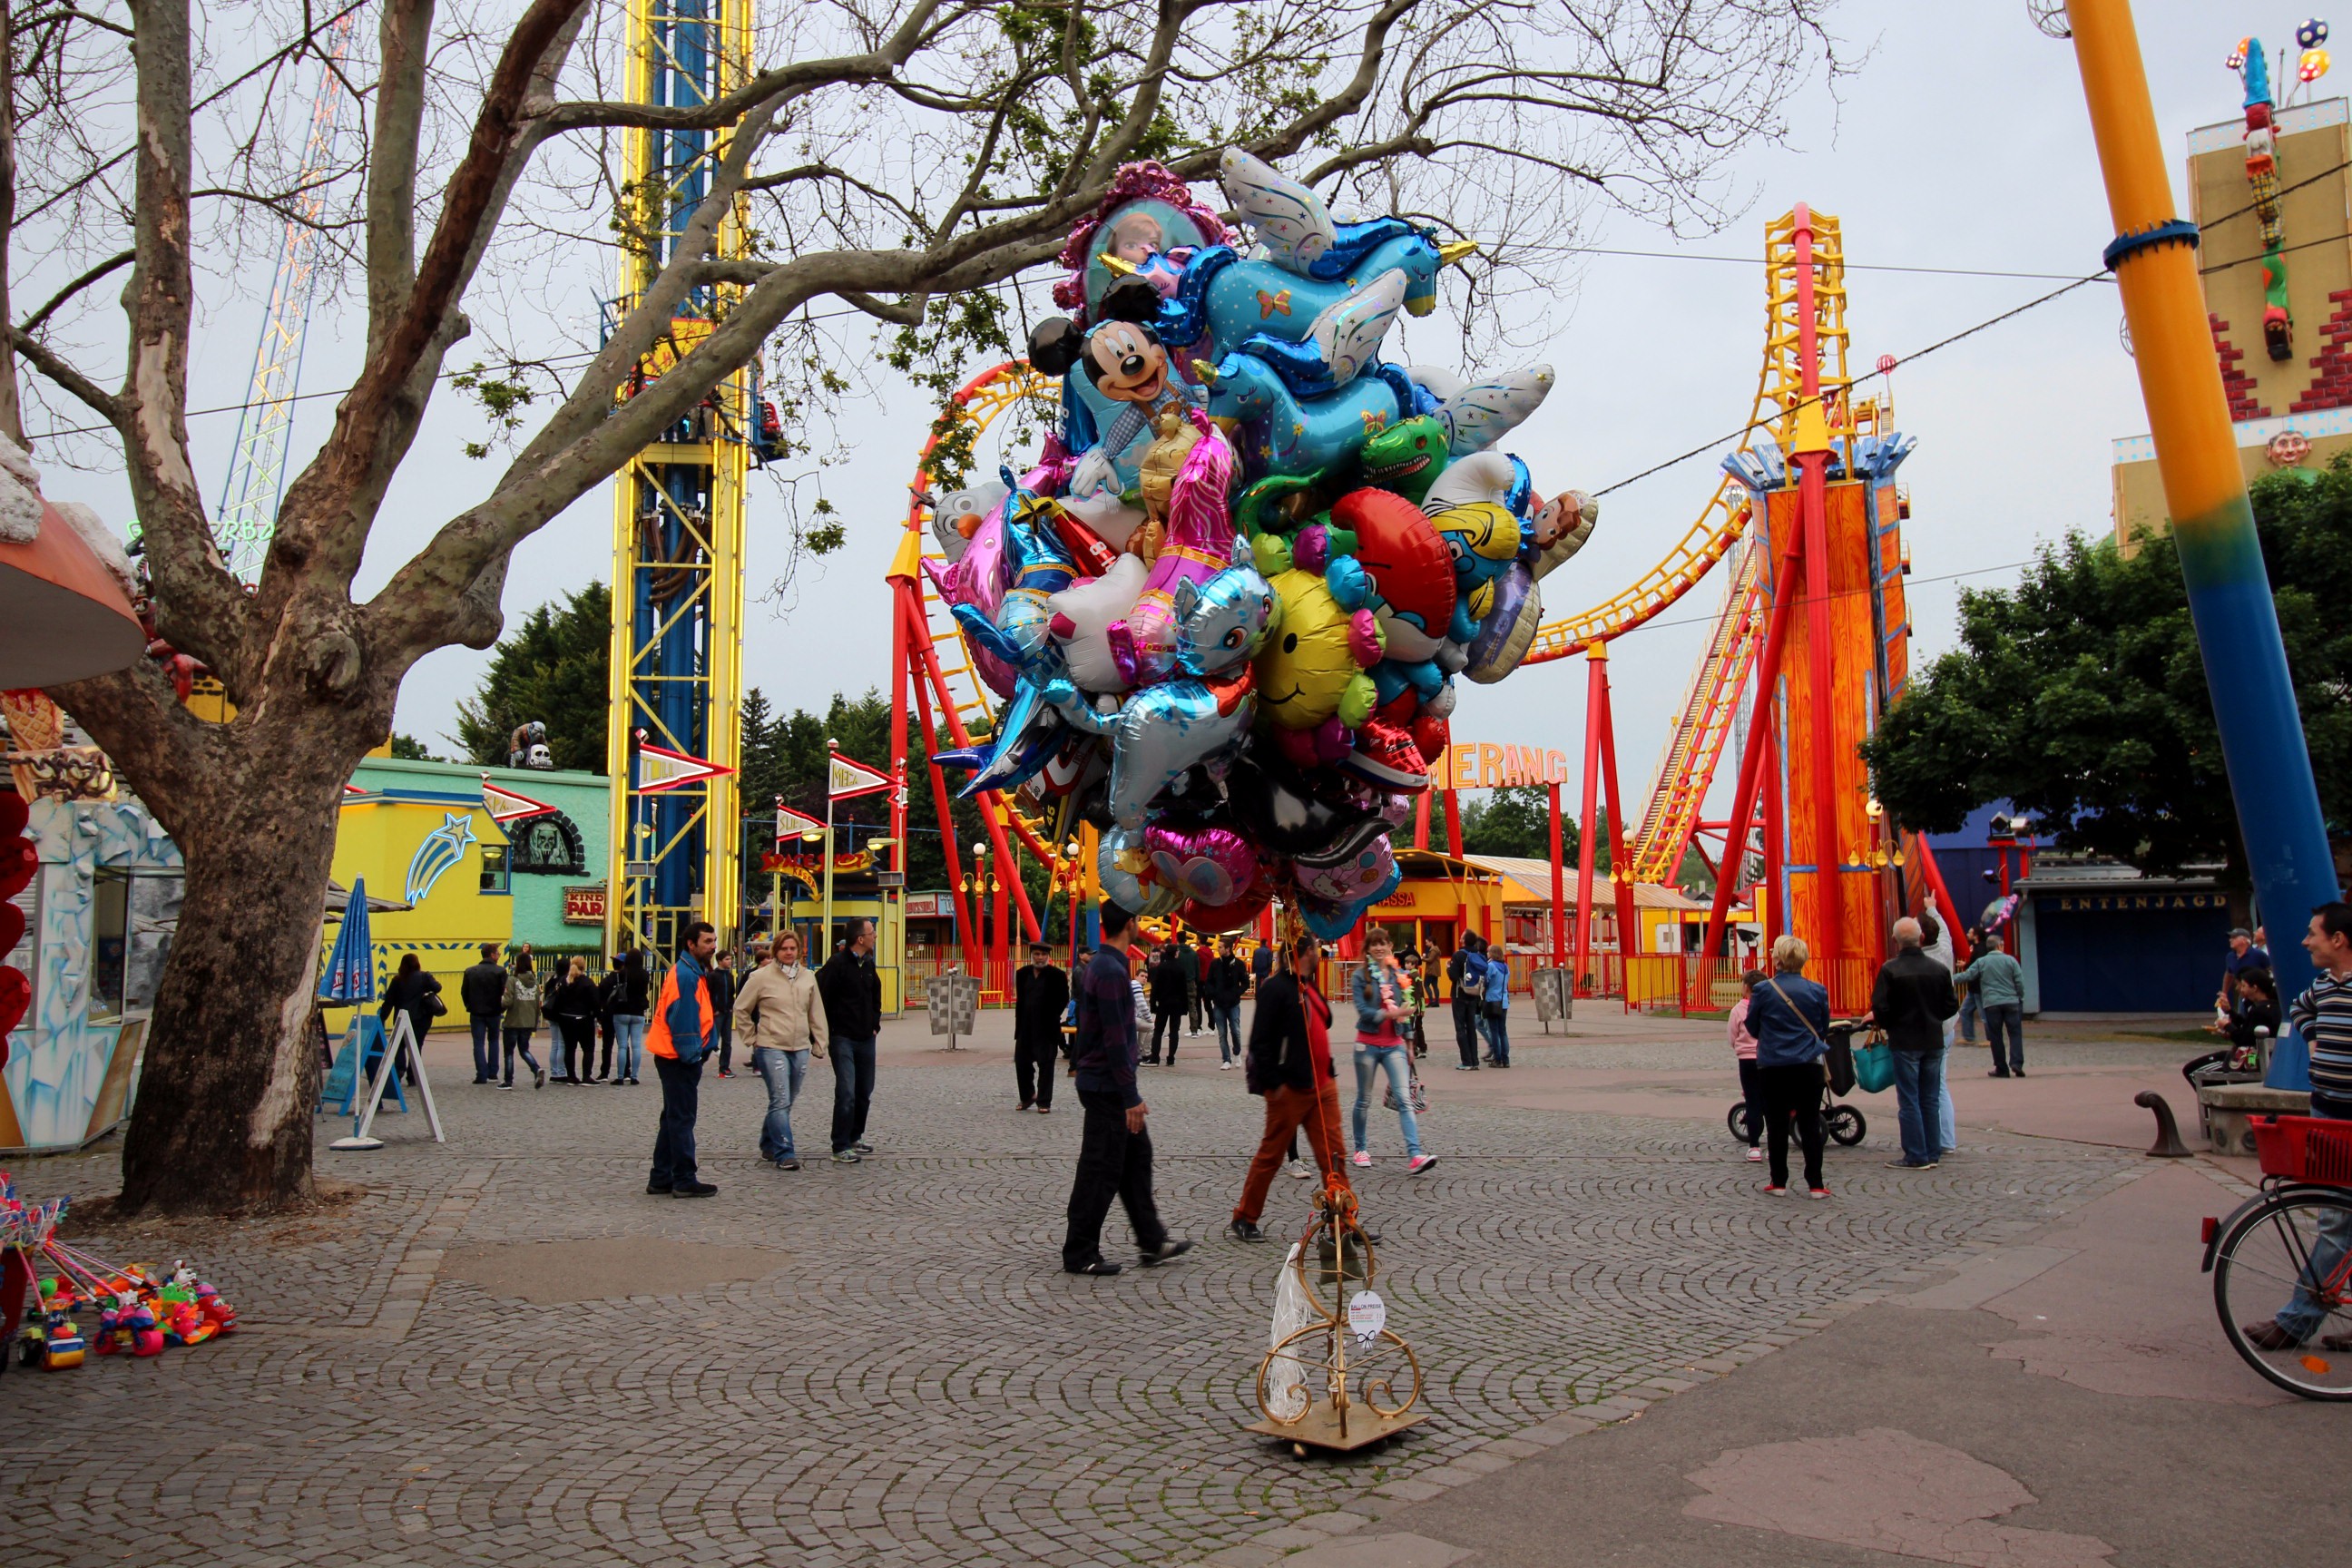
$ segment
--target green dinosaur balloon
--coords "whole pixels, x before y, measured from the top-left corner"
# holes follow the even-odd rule
[[[1449,441],[1442,422],[1434,416],[1419,416],[1386,428],[1365,439],[1358,453],[1359,470],[1363,483],[1391,490],[1420,506],[1432,485],[1450,460]]]

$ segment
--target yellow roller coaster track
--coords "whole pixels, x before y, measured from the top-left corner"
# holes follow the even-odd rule
[[[1741,482],[1725,473],[1690,529],[1661,562],[1629,586],[1593,608],[1540,626],[1525,664],[1563,658],[1626,634],[1666,610],[1693,590],[1745,531],[1750,520],[1750,500]],[[1768,326],[1765,352],[1753,408],[1735,450],[1750,451],[1760,431],[1787,450],[1801,394],[1793,231],[1797,216],[1794,211],[1767,225],[1765,249]],[[1820,391],[1832,437],[1843,443],[1849,461],[1855,421],[1850,405],[1842,238],[1837,219],[1815,212],[1812,222],[1818,341],[1822,357]]]

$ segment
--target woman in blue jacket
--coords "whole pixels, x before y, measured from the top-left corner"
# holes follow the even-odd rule
[[[1804,942],[1785,933],[1771,945],[1774,973],[1752,991],[1746,1025],[1757,1042],[1756,1060],[1764,1105],[1769,1168],[1768,1193],[1777,1194],[1787,1192],[1789,1125],[1793,1116],[1803,1156],[1808,1195],[1816,1200],[1832,1196],[1823,1183],[1822,1158],[1826,1133],[1822,1111],[1830,1016],[1826,989],[1801,974],[1810,955]]]

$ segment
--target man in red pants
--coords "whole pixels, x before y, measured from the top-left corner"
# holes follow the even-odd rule
[[[1265,1239],[1258,1225],[1273,1177],[1285,1161],[1297,1131],[1305,1130],[1324,1179],[1347,1186],[1340,1131],[1340,1113],[1328,1037],[1331,1009],[1310,978],[1319,949],[1312,935],[1299,935],[1276,973],[1261,984],[1246,1051],[1247,1088],[1265,1100],[1265,1132],[1228,1229],[1234,1238],[1251,1243]]]

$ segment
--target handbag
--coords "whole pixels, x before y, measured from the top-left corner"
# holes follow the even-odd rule
[[[1854,1086],[1866,1092],[1881,1092],[1893,1086],[1895,1079],[1892,1047],[1886,1043],[1883,1032],[1874,1030],[1870,1038],[1863,1047],[1851,1050],[1851,1077]]]
[[[1413,1068],[1409,1052],[1407,1058],[1409,1100],[1416,1118],[1427,1113],[1426,1082]],[[1383,1107],[1392,1112],[1400,1110],[1392,1081],[1384,1077]]]
[[[429,1016],[438,1018],[447,1015],[449,1007],[438,990],[427,994],[425,1001]]]

